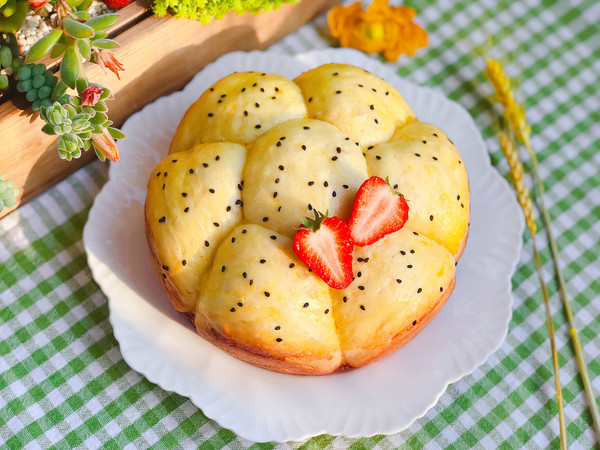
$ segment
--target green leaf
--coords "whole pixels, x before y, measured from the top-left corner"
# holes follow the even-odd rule
[[[91,39],[93,43],[93,40],[106,38],[107,37],[107,33],[103,31],[96,31],[95,37],[91,38]]]
[[[7,76],[3,74],[0,74],[0,90],[4,90],[8,88],[9,84],[9,81]]]
[[[68,87],[63,81],[58,81],[58,82],[54,88],[51,97],[53,101],[57,101],[58,99],[64,95]]]
[[[103,113],[97,113],[90,119],[90,123],[97,125],[103,124],[107,119],[106,115]]]
[[[76,83],[76,89],[79,94],[80,94],[86,89],[89,87],[89,83],[88,82],[85,78],[82,77],[78,79]]]
[[[16,11],[9,17],[5,17],[0,13],[0,32],[12,33],[16,33],[20,29],[29,9],[29,2],[26,0],[17,0]]]
[[[65,52],[60,68],[60,73],[62,80],[67,86],[71,88],[75,88],[76,83],[79,73],[80,61],[79,59],[80,57],[76,50],[74,46],[69,46]]]
[[[115,49],[119,47],[119,44],[113,40],[109,39],[97,39],[92,42],[92,45],[99,48],[104,49]]]
[[[16,0],[8,0],[5,5],[2,11],[2,13],[4,17],[9,17],[13,15],[16,11],[17,7],[17,3]]]
[[[91,14],[89,12],[85,11],[74,11],[75,17],[76,15],[79,19],[87,21],[88,20],[91,18]]]
[[[120,130],[116,128],[110,127],[107,128],[107,129],[112,137],[115,139],[121,139],[125,138],[125,134]]]
[[[48,123],[43,126],[42,131],[46,134],[50,135],[54,135],[54,128],[50,123],[49,125]]]
[[[63,25],[65,30],[68,35],[74,38],[79,39],[83,39],[93,37],[95,33],[94,29],[87,25],[83,23],[77,21],[69,17],[63,18]]]
[[[60,57],[65,51],[67,47],[65,44],[57,43],[52,49],[50,53],[50,57],[54,59]]]
[[[31,70],[30,66],[24,66],[18,70],[17,75],[20,81],[25,80],[31,77]]]
[[[94,29],[94,31],[99,31],[104,30],[113,26],[119,21],[120,16],[116,14],[103,14],[105,15],[98,16],[87,21],[86,24],[90,27]]]
[[[11,68],[12,66],[12,61],[13,59],[11,50],[9,47],[3,46],[0,50],[0,67]]]
[[[84,59],[89,60],[91,56],[91,52],[90,41],[87,39],[80,39],[76,41],[78,46],[80,53]]]
[[[108,109],[106,105],[103,101],[99,101],[95,106],[95,110],[98,112],[104,112],[108,111]]]
[[[83,0],[66,0],[66,3],[73,9],[80,5],[81,4]]]
[[[62,30],[59,28],[57,28],[39,40],[32,46],[27,55],[26,62],[32,62],[40,60],[50,52],[52,48],[58,41],[63,34]]]

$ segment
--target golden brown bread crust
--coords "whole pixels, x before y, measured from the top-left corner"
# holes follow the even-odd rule
[[[409,323],[392,338],[390,345],[378,354],[373,354],[367,358],[364,358],[352,366],[356,368],[365,366],[381,359],[396,351],[415,337],[426,327],[441,310],[450,296],[455,286],[455,277],[453,277],[449,286],[445,289],[443,294],[439,297],[422,316],[416,319],[416,325]]]
[[[194,314],[186,308],[185,304],[182,300],[179,291],[170,278],[165,278],[161,276],[162,270],[161,265],[158,260],[156,248],[154,241],[154,236],[151,230],[146,212],[147,202],[146,202],[144,210],[145,210],[145,232],[152,258],[152,263],[158,279],[167,297],[175,309],[183,314],[190,320],[194,321]]]
[[[325,375],[333,372],[340,367],[340,362],[338,358],[324,359],[320,358],[318,359],[303,355],[288,354],[276,357],[271,353],[263,349],[246,346],[242,343],[231,340],[213,328],[203,329],[196,324],[196,329],[199,335],[220,349],[226,352],[236,358],[256,366],[278,372],[290,374],[303,375]]]

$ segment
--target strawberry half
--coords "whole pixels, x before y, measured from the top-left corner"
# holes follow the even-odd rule
[[[315,210],[315,219],[306,218],[301,227],[294,236],[293,241],[294,252],[306,265],[328,285],[336,289],[344,289],[351,283],[353,274],[352,269],[352,255],[353,245],[348,227],[339,217],[327,217],[327,212],[323,214]]]
[[[364,182],[359,189],[354,201],[353,209],[349,223],[349,228],[353,243],[359,246],[364,246],[372,244],[385,236],[401,229],[408,219],[408,205],[403,196],[390,187],[388,181],[374,175]]]

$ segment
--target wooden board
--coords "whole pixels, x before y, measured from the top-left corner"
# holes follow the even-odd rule
[[[239,16],[233,13],[229,14],[222,20],[205,25],[185,19],[159,18],[151,15],[118,34],[115,38],[122,46],[113,53],[125,67],[120,82],[111,72],[104,74],[98,65],[86,63],[85,68],[89,79],[109,87],[115,95],[115,100],[109,103],[110,117],[118,126],[129,116],[157,98],[180,89],[203,67],[225,53],[236,50],[264,49],[335,4],[337,0],[302,0],[295,4],[284,4],[280,9],[255,16],[250,14]],[[43,121],[29,107],[29,102],[19,96],[0,104],[0,171],[6,179],[11,179],[20,192],[16,208],[95,158],[93,151],[85,152],[80,159],[68,162],[60,159],[56,147],[56,136],[48,136],[41,132]],[[128,17],[143,18],[143,12],[133,3],[121,11]],[[1,217],[12,211],[6,208],[0,213]],[[128,11],[130,6],[137,9]]]

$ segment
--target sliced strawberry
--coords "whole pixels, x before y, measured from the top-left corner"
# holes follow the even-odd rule
[[[373,176],[364,182],[359,189],[355,198],[349,225],[350,232],[354,245],[363,246],[372,244],[386,235],[399,230],[403,227],[408,218],[408,205],[403,196],[391,188],[387,181],[379,177]]]
[[[346,288],[351,283],[353,274],[352,269],[352,253],[353,247],[348,226],[338,217],[327,217],[327,213],[323,214],[315,210],[315,218],[311,219],[307,217],[293,239],[293,247],[296,254],[312,271],[331,287],[338,289]]]

